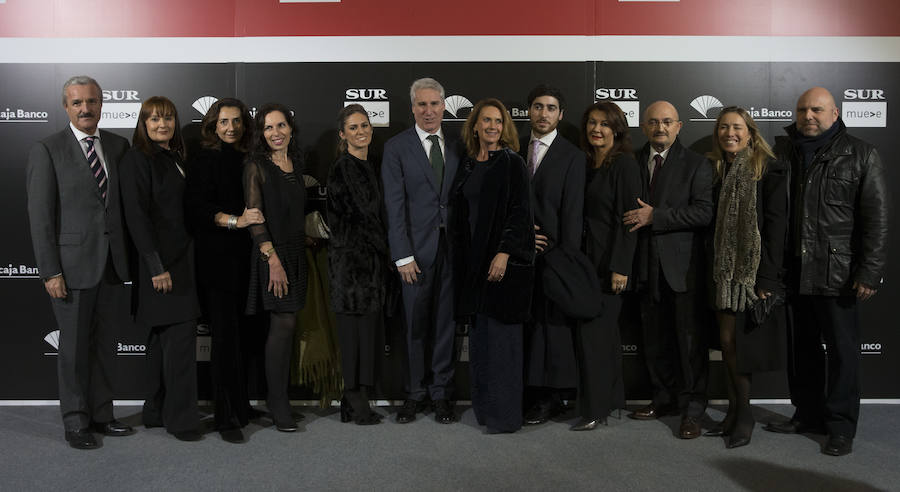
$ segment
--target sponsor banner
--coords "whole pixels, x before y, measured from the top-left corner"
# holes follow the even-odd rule
[[[48,111],[19,108],[6,107],[6,108],[0,111],[0,123],[48,123],[49,115]]]
[[[368,113],[370,122],[373,127],[390,127],[390,104],[387,95],[387,91],[382,88],[350,88],[345,91],[345,107],[351,104],[359,104],[364,107]]]
[[[99,128],[109,129],[113,128],[134,129],[137,125],[139,113],[140,113],[141,103],[104,103],[101,110],[101,118],[98,124]]]

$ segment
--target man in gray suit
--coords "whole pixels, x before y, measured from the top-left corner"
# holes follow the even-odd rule
[[[26,171],[27,205],[35,257],[59,327],[58,368],[59,395],[66,440],[72,448],[91,449],[100,447],[90,430],[110,436],[131,435],[133,428],[114,420],[110,380],[115,357],[115,290],[128,276],[118,184],[118,162],[129,146],[126,139],[97,128],[101,114],[102,92],[97,82],[88,76],[75,76],[63,85],[62,101],[71,122],[65,129],[37,143],[30,151]]]
[[[446,234],[449,190],[457,169],[459,157],[453,143],[447,141],[441,127],[445,107],[443,87],[433,78],[415,80],[410,90],[415,126],[400,133],[386,142],[382,167],[384,196],[388,220],[388,235],[390,251],[403,281],[402,291],[407,325],[408,377],[406,384],[407,400],[397,414],[397,423],[413,422],[416,413],[427,409],[426,396],[434,402],[435,420],[441,423],[453,423],[456,419],[449,399],[454,370],[453,364],[455,329],[451,263]]]

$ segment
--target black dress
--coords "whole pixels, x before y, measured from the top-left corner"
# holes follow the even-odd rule
[[[307,286],[307,265],[305,255],[305,208],[306,194],[299,159],[295,159],[293,172],[284,172],[268,158],[248,160],[244,168],[244,192],[246,208],[260,208],[265,218],[265,222],[248,227],[254,242],[254,249],[250,259],[249,290],[247,300],[247,314],[253,314],[262,311],[285,313],[296,312],[305,306]],[[287,295],[278,298],[268,290],[269,273],[267,261],[257,254],[260,243],[271,241],[289,282]]]
[[[635,160],[630,154],[620,154],[600,168],[593,168],[593,159],[588,159],[587,187],[585,193],[585,252],[596,268],[603,290],[601,295],[605,308],[600,316],[592,320],[579,324],[575,331],[576,356],[578,364],[578,411],[582,418],[588,420],[604,419],[613,409],[624,407],[625,403],[619,322],[618,321],[623,299],[612,290],[610,275],[614,272],[628,277],[627,289],[631,290],[636,282],[631,272],[637,244],[637,232],[629,232],[622,220],[624,213],[637,207],[637,198],[641,197],[642,188],[641,173]]]
[[[756,284],[758,288],[785,296],[785,272],[783,261],[786,246],[788,202],[787,179],[787,166],[776,160],[770,160],[762,177],[757,183],[757,219],[761,242],[760,264],[757,271]],[[745,312],[735,313],[735,339],[738,373],[749,373],[780,370],[784,368],[787,351],[787,326],[786,309],[783,304],[774,309],[766,322],[761,325],[754,324]],[[721,188],[721,178],[715,183],[714,194],[717,205]],[[710,230],[710,237],[714,236],[714,226]],[[710,291],[715,292],[715,286],[711,284]]]
[[[520,156],[507,149],[490,153],[488,161],[480,162],[468,157],[461,165],[452,187],[450,231],[454,253],[454,269],[458,317],[475,317],[469,335],[472,406],[478,423],[487,426],[489,432],[514,432],[522,426],[522,409],[524,341],[523,322],[529,318],[531,294],[533,287],[534,235],[527,172]],[[487,276],[491,262],[499,252],[510,254],[506,272],[501,282],[487,282]]]
[[[244,204],[242,180],[244,153],[223,142],[220,149],[203,148],[189,161],[186,176],[185,215],[188,227],[194,236],[197,268],[198,295],[212,333],[211,370],[215,403],[215,425],[218,430],[242,427],[249,422],[250,408],[245,369],[252,347],[258,344],[248,342],[255,336],[253,318],[244,315],[249,275],[249,262],[252,241],[244,229],[230,230],[215,224],[215,215],[220,212],[237,216],[243,214]]]
[[[120,184],[127,228],[137,253],[138,275],[134,283],[136,320],[150,327],[148,343],[148,361],[152,375],[143,411],[143,423],[148,426],[163,425],[172,433],[197,430],[198,425],[196,366],[196,320],[200,315],[196,292],[193,243],[184,221],[184,166],[179,155],[154,145],[150,156],[137,148],[129,149],[120,165]],[[171,275],[172,291],[162,294],[153,288],[152,278],[166,272]]]
[[[385,213],[382,189],[378,172],[370,161],[363,161],[346,152],[332,164],[327,181],[327,223],[331,231],[328,251],[331,307],[336,314],[337,333],[341,351],[341,362],[345,388],[352,389],[360,385],[374,386],[376,378],[376,361],[382,347],[382,316],[389,262]]]

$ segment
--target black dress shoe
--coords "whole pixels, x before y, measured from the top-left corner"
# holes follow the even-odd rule
[[[561,412],[561,405],[558,403],[551,400],[546,400],[537,403],[528,410],[523,417],[523,421],[525,425],[539,425],[546,422]]]
[[[658,406],[653,403],[651,403],[646,406],[638,409],[628,415],[630,418],[638,420],[654,420],[660,417],[675,414],[676,410],[673,406]]]
[[[99,448],[99,445],[95,438],[89,429],[81,429],[73,431],[65,431],[65,439],[72,448],[79,449],[95,449]]]
[[[95,432],[108,436],[127,436],[136,433],[132,427],[114,419],[105,423],[93,423],[92,427]]]
[[[220,435],[223,440],[227,442],[237,444],[245,442],[244,436],[241,429],[235,428],[225,429],[219,430]]]
[[[427,407],[425,400],[417,400],[407,399],[397,413],[395,419],[397,423],[405,424],[414,421],[417,413],[424,411]]]
[[[815,424],[811,424],[794,419],[783,421],[773,421],[766,424],[763,428],[765,430],[771,432],[787,434],[810,433],[824,433],[825,431],[823,425]]]
[[[200,441],[203,437],[199,431],[195,430],[188,430],[184,431],[178,431],[172,433],[175,438],[179,440],[189,442]]]
[[[679,437],[682,439],[693,439],[699,437],[701,434],[701,428],[698,419],[688,416],[682,416],[679,432]]]
[[[572,431],[588,431],[593,430],[599,425],[607,425],[606,417],[602,419],[598,419],[592,420],[583,419],[578,423],[574,425],[569,429]]]
[[[853,438],[839,435],[830,435],[822,453],[833,456],[841,456],[849,454],[852,452],[852,446]]]
[[[356,425],[372,425],[379,424],[384,417],[380,414],[371,410],[367,415],[363,416],[355,415],[353,420]]]
[[[453,407],[447,399],[439,399],[434,402],[435,421],[444,424],[450,424],[456,422],[456,417],[453,410]]]

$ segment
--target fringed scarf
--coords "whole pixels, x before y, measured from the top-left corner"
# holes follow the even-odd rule
[[[713,277],[716,287],[716,307],[722,310],[745,311],[758,299],[754,291],[761,252],[761,241],[757,219],[757,182],[754,177],[751,160],[752,148],[749,147],[739,152],[727,173],[722,179],[722,185],[719,197],[717,215],[715,224]]]
[[[336,339],[335,322],[334,315],[329,306],[328,294],[329,290],[327,270],[327,253],[324,247],[318,248],[306,246],[306,260],[308,264],[308,284],[306,305],[298,314],[299,333],[295,353],[295,362],[292,366],[292,381],[310,389],[320,397],[320,404],[323,408],[329,405],[332,400],[340,400],[343,382],[340,367],[340,357]]]

